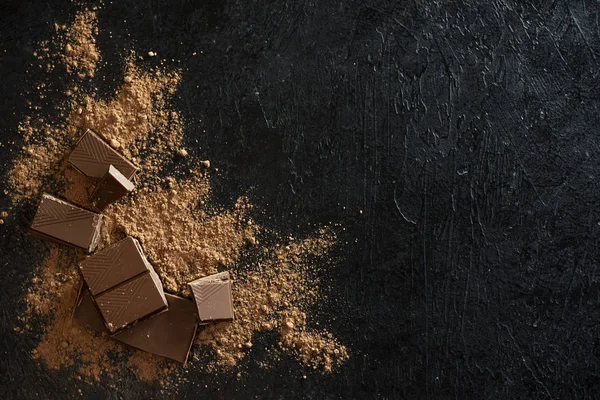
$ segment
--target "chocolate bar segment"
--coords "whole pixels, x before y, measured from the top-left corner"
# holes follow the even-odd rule
[[[153,270],[153,268],[144,255],[141,247],[138,241],[130,236],[93,254],[80,262],[79,267],[83,277],[92,294],[96,296],[109,289],[136,276]]]
[[[196,307],[192,301],[170,294],[165,294],[168,304],[168,310],[150,318],[142,321],[112,336],[111,337],[137,349],[185,363],[195,337],[197,326],[197,320]],[[83,325],[99,333],[108,333],[90,292],[84,284],[81,289],[74,312],[74,317],[80,321]]]
[[[108,171],[111,164],[121,172],[126,179],[131,179],[137,170],[137,167],[125,158],[91,130],[87,130],[78,142],[69,157],[69,163],[85,175],[92,178],[103,178]]]
[[[107,206],[133,191],[134,187],[133,183],[126,178],[123,174],[112,165],[111,164],[107,172],[98,184],[91,196],[91,204],[99,210],[104,210]]]
[[[31,234],[40,238],[53,240],[62,243],[82,248],[90,252],[96,248],[98,243],[101,228],[103,221],[103,215],[89,211],[59,199],[47,194],[43,194],[36,214],[30,228]]]
[[[105,323],[106,327],[110,333],[115,333],[141,319],[158,313],[165,310],[168,306],[163,290],[162,285],[153,278],[150,273],[145,273],[134,278],[116,287],[110,289],[97,296],[93,296]]]
[[[225,321],[234,319],[234,315],[231,291],[231,283],[228,272],[222,272],[193,281],[188,284],[193,294],[197,306],[199,319],[201,322],[214,321]]]

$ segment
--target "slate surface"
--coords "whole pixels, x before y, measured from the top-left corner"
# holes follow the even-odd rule
[[[246,375],[239,379],[227,374],[199,375],[178,390],[181,398],[391,398],[594,398],[600,385],[598,352],[600,279],[596,273],[600,227],[598,177],[599,163],[599,5],[592,1],[323,1],[163,1],[137,0],[107,5],[100,13],[100,46],[106,59],[125,55],[127,47],[181,61],[184,81],[176,102],[189,124],[186,134],[193,152],[211,160],[223,174],[214,182],[225,203],[248,191],[256,204],[270,211],[264,223],[285,232],[307,233],[307,223],[337,222],[345,226],[346,260],[331,273],[337,304],[318,317],[352,349],[351,358],[339,372],[329,377],[308,372],[286,357],[273,371],[256,368],[256,356],[245,361]],[[68,372],[50,373],[33,363],[27,355],[35,340],[12,332],[24,284],[46,247],[21,237],[27,218],[14,214],[0,229],[0,265],[3,275],[0,293],[0,393],[3,398],[79,398],[78,388],[86,398],[160,398],[159,387],[137,382],[130,373],[117,382],[121,395],[103,385],[90,386],[69,380]],[[4,1],[0,3],[0,133],[3,142],[15,140],[16,145],[0,148],[3,170],[18,151],[17,124],[25,112],[25,69],[32,60],[35,42],[49,37],[54,20],[67,22],[77,8],[68,1]],[[122,77],[108,67],[100,72],[109,76],[103,87],[108,92]],[[9,200],[0,196],[2,208]]]

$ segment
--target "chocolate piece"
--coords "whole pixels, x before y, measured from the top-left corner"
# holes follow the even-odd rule
[[[150,271],[154,272],[153,267],[147,260],[138,241],[131,237],[128,237],[116,243],[97,252],[80,262],[79,267],[83,277],[92,294],[96,296],[107,290],[136,276]]]
[[[168,306],[159,278],[151,273],[145,273],[134,278],[116,287],[110,289],[97,296],[93,296],[104,319],[105,325],[110,333],[115,333],[141,319],[158,313],[165,310]]]
[[[40,238],[53,240],[62,243],[82,248],[90,252],[96,248],[99,238],[100,231],[103,221],[103,215],[89,211],[66,202],[47,194],[43,194],[36,214],[30,228],[31,234]]]
[[[228,272],[222,272],[193,281],[188,284],[193,294],[198,310],[199,318],[201,322],[212,321],[234,320],[234,316],[231,292],[231,284]]]
[[[192,301],[169,294],[165,294],[168,302],[168,311],[143,321],[117,334],[116,339],[139,349],[161,356],[185,363],[195,337],[198,322],[195,305]]]
[[[88,129],[80,139],[69,157],[69,163],[88,177],[97,178],[102,178],[108,171],[111,164],[124,175],[127,179],[131,179],[137,170],[137,167],[119,153],[92,131]]]
[[[115,202],[132,191],[134,187],[133,183],[126,178],[123,174],[112,165],[111,164],[107,172],[98,184],[91,196],[91,202],[93,206],[100,210],[102,210],[112,203]]]
[[[168,306],[166,301],[162,285],[158,276],[151,265],[145,257],[138,241],[132,237],[128,237],[88,257],[79,264],[80,271],[93,296],[104,319],[105,325],[110,332],[114,333],[139,320],[162,311]]]
[[[192,301],[170,294],[165,294],[168,304],[168,310],[153,317],[142,321],[112,336],[115,339],[135,348],[161,356],[185,363],[196,333],[197,323],[196,307]],[[83,283],[73,316],[80,321],[83,325],[99,333],[108,333],[101,316],[97,309],[91,294],[87,287]]]

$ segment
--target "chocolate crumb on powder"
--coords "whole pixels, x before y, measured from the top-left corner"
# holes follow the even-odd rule
[[[53,121],[32,104],[30,115],[25,116],[19,128],[25,144],[8,175],[9,192],[15,207],[24,201],[36,201],[42,191],[57,184],[64,190],[57,194],[78,205],[88,207],[95,182],[66,164],[66,157],[76,139],[87,129],[93,129],[110,145],[141,168],[136,180],[136,191],[104,209],[105,219],[99,249],[131,235],[141,242],[148,260],[153,264],[167,292],[191,298],[187,282],[224,270],[231,272],[235,320],[200,327],[188,363],[197,365],[200,370],[227,369],[251,353],[254,334],[264,331],[277,332],[279,339],[268,352],[270,356],[260,363],[270,369],[281,351],[289,352],[309,367],[329,373],[348,358],[348,350],[328,331],[310,328],[310,310],[327,295],[320,287],[319,269],[326,267],[331,249],[338,243],[332,228],[323,228],[301,241],[290,237],[267,246],[278,234],[265,229],[250,217],[253,207],[249,199],[241,197],[231,209],[221,209],[212,202],[209,174],[210,161],[195,159],[184,149],[182,120],[170,101],[180,82],[180,73],[140,67],[134,53],[126,61],[124,79],[109,101],[95,93],[65,88],[71,94],[57,107],[63,116]],[[81,280],[74,266],[83,253],[53,245],[48,255],[35,271],[25,295],[26,309],[16,330],[30,335],[32,325],[42,323],[43,335],[31,355],[53,370],[80,364],[79,375],[94,380],[118,375],[126,368],[131,368],[140,379],[167,383],[182,370],[174,363],[139,351],[126,349],[119,343],[97,335],[79,325],[71,316]],[[97,24],[95,10],[78,12],[71,26],[57,26],[57,37],[41,44],[39,63],[56,63],[83,80],[93,76],[100,58],[96,45]],[[164,165],[186,156],[187,172],[180,171],[176,176],[165,176]],[[249,246],[263,257],[258,265],[248,265],[243,257]],[[214,357],[208,366],[198,365],[198,357],[208,349]],[[46,84],[40,82],[37,86],[42,98]],[[128,359],[124,365],[115,354]],[[51,54],[51,48],[59,49],[57,54]]]

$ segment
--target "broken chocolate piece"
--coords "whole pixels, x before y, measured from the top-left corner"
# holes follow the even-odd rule
[[[126,178],[123,174],[112,165],[111,164],[107,172],[98,184],[91,196],[91,204],[99,210],[102,210],[112,203],[115,202],[132,191],[134,187],[133,183]]]
[[[69,157],[69,163],[85,175],[92,178],[102,178],[108,171],[111,164],[124,175],[126,179],[131,179],[138,168],[115,150],[94,132],[88,129],[80,139]]]
[[[84,279],[92,294],[96,296],[109,289],[136,276],[150,271],[154,271],[152,266],[147,260],[137,239],[130,237],[126,238],[87,257],[79,265],[80,271]]]
[[[231,294],[231,284],[228,272],[222,272],[193,281],[188,284],[193,294],[198,310],[198,315],[201,322],[214,321],[225,321],[234,319],[233,305]]]
[[[147,260],[138,241],[130,236],[100,251],[88,257],[79,264],[80,271],[93,296],[104,319],[105,325],[110,332],[114,333],[143,318],[164,311],[167,305],[161,281],[151,265]]]
[[[154,278],[151,273],[145,273],[130,280],[116,287],[110,289],[97,296],[93,296],[104,319],[106,326],[110,333],[115,333],[143,318],[145,318],[165,310],[168,305],[160,281]]]
[[[170,294],[165,294],[168,304],[168,310],[153,317],[142,321],[112,336],[111,337],[137,349],[185,363],[192,345],[197,329],[197,320],[196,307],[192,301]],[[108,333],[101,316],[87,287],[84,283],[81,288],[74,312],[74,317],[80,321],[83,325],[99,333]]]
[[[53,240],[62,243],[82,248],[90,252],[96,248],[98,243],[100,231],[103,221],[103,215],[89,211],[59,199],[47,194],[43,194],[36,214],[30,228],[31,234],[40,238]]]

